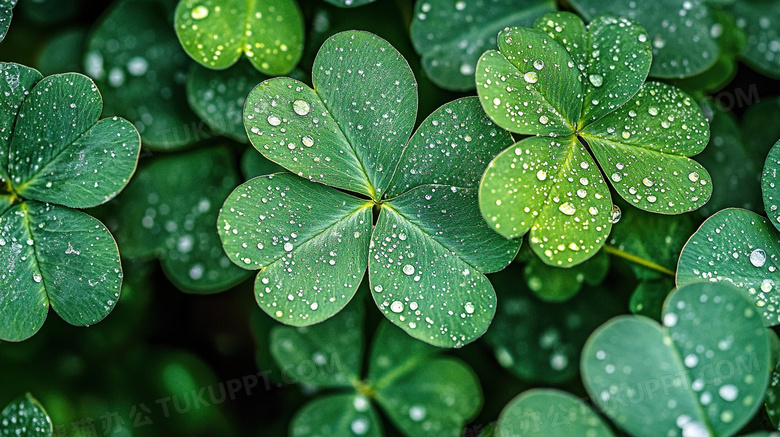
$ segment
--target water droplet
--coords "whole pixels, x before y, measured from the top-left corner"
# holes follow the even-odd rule
[[[622,213],[618,205],[613,205],[611,213],[611,222],[614,224],[618,223],[621,219],[622,217]]]
[[[538,76],[536,72],[535,71],[531,71],[524,74],[524,79],[527,83],[531,83],[532,84],[537,82],[538,80]]]
[[[536,175],[539,180],[541,181],[545,180],[547,176],[547,172],[543,170],[539,170]]]
[[[645,177],[642,181],[643,185],[644,185],[647,187],[651,187],[655,184],[649,178]]]
[[[493,99],[493,103],[495,106],[499,106],[501,104],[501,100],[499,98],[495,98]]]
[[[39,283],[42,281],[42,276],[36,273],[33,273],[32,277],[34,281],[34,282]]]
[[[469,314],[473,314],[475,310],[475,307],[473,303],[472,302],[468,302],[464,305],[465,311]]]
[[[764,250],[760,249],[755,249],[750,253],[749,257],[751,264],[756,267],[761,267],[765,264],[766,260],[766,254]]]
[[[688,354],[684,359],[684,363],[686,367],[691,368],[695,367],[698,363],[699,359],[697,358],[699,357],[694,354]]]
[[[564,202],[566,203],[561,204],[558,209],[564,214],[570,216],[575,214],[576,210],[574,206],[569,202]]]
[[[275,115],[271,115],[267,117],[267,122],[272,126],[278,126],[281,124],[281,120],[276,116]]]
[[[383,290],[383,286],[381,285],[377,285],[374,287],[374,291],[377,293],[381,293]]]
[[[764,279],[761,284],[760,287],[761,291],[766,292],[768,292],[772,290],[774,286],[774,282],[770,279]]]
[[[302,144],[306,147],[312,147],[314,143],[314,142],[313,138],[309,135],[302,137]]]
[[[410,418],[414,421],[419,421],[424,419],[426,414],[426,410],[424,407],[420,406],[412,406],[409,410],[409,414]]]
[[[414,266],[413,266],[409,264],[405,264],[402,269],[403,273],[407,275],[411,275],[414,274],[415,270]]]
[[[201,5],[194,7],[191,11],[191,17],[196,20],[200,20],[206,18],[209,14],[209,9],[206,7]]]
[[[545,64],[544,61],[540,60],[537,60],[533,62],[533,65],[536,70],[541,70],[543,69]]]
[[[718,392],[721,398],[722,398],[726,401],[730,402],[735,400],[738,396],[738,389],[735,385],[727,384],[720,387]]]
[[[651,107],[648,109],[648,113],[652,116],[657,116],[658,114],[658,109],[654,107]]]
[[[307,101],[302,100],[298,99],[300,100],[295,100],[293,103],[293,109],[295,113],[301,116],[303,116],[307,115],[310,111],[310,106]]]
[[[598,87],[602,86],[603,82],[603,76],[599,74],[590,74],[588,78],[590,82],[594,87]]]
[[[390,307],[391,311],[395,313],[399,313],[403,311],[404,306],[402,302],[398,301],[394,301],[391,305]]]
[[[547,124],[549,120],[547,116],[543,115],[539,117],[539,122],[542,124]]]
[[[698,181],[700,177],[698,173],[694,171],[694,172],[689,173],[688,178],[691,182],[696,182]]]
[[[357,435],[365,435],[369,428],[369,422],[364,418],[357,418],[351,422],[350,427],[353,433]]]
[[[283,247],[285,251],[289,252],[293,250],[293,244],[289,242],[286,242]]]
[[[674,313],[668,313],[663,316],[663,324],[668,327],[672,327],[676,325],[678,318],[676,314]]]
[[[364,396],[358,396],[353,400],[353,405],[356,411],[363,412],[367,410],[369,405],[369,404],[367,400]]]

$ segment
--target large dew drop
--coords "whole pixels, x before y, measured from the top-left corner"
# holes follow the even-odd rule
[[[295,113],[301,116],[303,116],[307,115],[310,111],[310,106],[307,101],[301,100],[295,100],[293,103],[293,109]]]
[[[603,76],[599,74],[590,74],[588,78],[590,82],[594,87],[598,87],[602,86],[603,82]]]
[[[191,17],[196,20],[200,20],[206,18],[209,14],[209,9],[206,7],[201,5],[194,7],[191,11]]]
[[[766,254],[764,250],[760,249],[755,249],[750,253],[749,257],[751,264],[756,267],[761,267],[765,264],[766,260]]]
[[[531,71],[524,74],[524,79],[527,83],[531,83],[532,84],[537,82],[538,80],[538,75],[535,71]]]

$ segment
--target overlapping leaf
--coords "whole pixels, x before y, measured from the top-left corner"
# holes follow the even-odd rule
[[[671,294],[664,305],[663,326],[641,316],[624,316],[611,320],[594,332],[584,347],[581,364],[584,384],[591,397],[616,424],[634,436],[679,435],[702,435],[725,436],[734,435],[753,415],[759,407],[769,380],[770,362],[770,341],[760,315],[751,299],[732,286],[716,283],[698,283],[684,286]]]
[[[433,82],[446,89],[459,90],[469,90],[475,87],[474,76],[477,60],[484,51],[495,46],[497,32],[508,26],[530,26],[539,15],[555,10],[555,2],[548,0],[490,0],[485,2],[438,0],[429,0],[416,3],[410,31],[412,41],[417,52],[421,54],[423,67]]]
[[[640,24],[646,28],[653,47],[653,65],[650,71],[651,76],[665,78],[677,78],[693,76],[706,70],[714,64],[718,58],[719,52],[717,24],[710,9],[704,0],[661,0],[657,2],[640,2],[628,0],[573,0],[571,5],[587,19],[595,20],[597,15],[609,13],[625,17]]]
[[[145,146],[158,150],[170,150],[179,149],[209,136],[187,104],[184,83],[191,62],[182,49],[168,20],[170,9],[162,0],[122,0],[113,6],[92,31],[86,45],[86,51],[83,62],[85,72],[94,79],[103,92],[105,99],[105,114],[125,117],[132,121],[142,135]]]
[[[255,68],[268,75],[276,75],[288,73],[297,63],[303,51],[303,18],[296,0],[181,0],[176,8],[175,17],[175,29],[180,42],[188,54],[200,64],[213,69],[223,69],[233,65],[243,53]]]
[[[272,332],[271,349],[277,364],[288,373],[287,377],[300,383],[320,388],[338,388],[339,392],[324,395],[308,403],[296,414],[291,424],[291,435],[311,435],[318,432],[336,435],[383,435],[376,408],[380,406],[393,423],[404,435],[413,436],[424,434],[448,436],[459,436],[466,420],[474,416],[481,406],[482,394],[476,376],[470,368],[457,359],[438,357],[439,350],[409,337],[400,330],[385,322],[381,323],[374,338],[370,353],[367,379],[361,380],[363,358],[362,311],[361,302],[354,302],[333,318],[315,326],[299,328],[277,326]],[[335,333],[339,333],[339,342],[332,343]]]
[[[368,266],[372,293],[377,304],[389,319],[415,337],[440,346],[457,346],[473,340],[486,330],[495,311],[495,293],[483,273],[499,270],[510,262],[519,246],[490,231],[479,216],[476,187],[482,169],[493,155],[508,145],[511,139],[485,116],[475,98],[460,99],[444,105],[427,118],[410,140],[418,103],[414,77],[403,57],[388,43],[371,34],[353,31],[337,34],[324,43],[314,63],[313,89],[291,78],[277,78],[263,82],[248,95],[244,121],[251,142],[263,155],[301,177],[285,174],[251,180],[237,189],[227,200],[218,223],[226,253],[240,267],[260,270],[255,289],[260,307],[284,323],[307,326],[332,316],[349,302]],[[361,198],[313,182],[317,182],[357,193]],[[374,228],[371,212],[375,207],[380,212]]]
[[[0,263],[6,267],[0,278],[0,338],[13,341],[23,340],[33,335],[43,324],[50,306],[66,321],[75,325],[89,325],[100,321],[111,311],[119,295],[122,276],[118,250],[112,236],[102,223],[91,217],[67,207],[92,207],[108,201],[122,190],[135,170],[140,148],[140,138],[134,127],[125,120],[117,118],[98,120],[102,107],[102,99],[94,83],[83,75],[72,73],[52,76],[42,79],[38,71],[16,64],[1,64],[0,69],[4,80],[0,81],[6,99],[0,111],[0,232]]]
[[[4,39],[7,33],[10,26],[13,14],[13,10],[18,0],[2,0],[0,3],[0,42]]]
[[[744,61],[753,68],[765,75],[775,78],[779,78],[778,69],[780,65],[780,32],[775,24],[780,17],[780,4],[772,0],[750,0],[748,1],[736,1],[725,8],[736,17],[737,25],[746,33],[747,39],[744,51],[741,54]]]
[[[122,253],[127,259],[140,259],[159,258],[166,274],[172,282],[185,291],[200,293],[210,293],[224,290],[247,278],[249,274],[229,261],[223,250],[215,227],[219,205],[240,180],[229,152],[225,147],[214,147],[168,156],[154,157],[142,167],[124,192],[111,204],[104,215],[106,223],[115,235]]]
[[[706,170],[688,157],[699,153],[707,143],[708,127],[699,109],[689,97],[674,87],[659,83],[643,83],[650,67],[650,44],[643,27],[629,21],[602,16],[597,18],[586,28],[580,19],[570,13],[551,13],[539,18],[534,29],[510,28],[499,33],[498,51],[487,51],[480,60],[477,69],[477,90],[484,109],[497,124],[514,132],[536,136],[521,141],[498,155],[490,164],[480,185],[480,207],[487,223],[501,235],[512,238],[529,233],[532,248],[547,264],[569,266],[587,260],[604,244],[612,225],[612,200],[599,166],[619,194],[633,205],[649,211],[673,214],[694,210],[704,204],[710,196],[711,186]]]
[[[568,393],[552,389],[532,389],[521,394],[512,400],[501,412],[494,435],[505,437],[519,437],[536,433],[551,437],[588,436],[610,437],[615,435],[611,429],[595,411],[580,399]]]

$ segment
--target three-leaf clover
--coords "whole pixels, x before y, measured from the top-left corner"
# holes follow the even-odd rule
[[[667,298],[662,315],[663,326],[643,316],[618,316],[594,331],[583,349],[581,364],[584,385],[591,397],[616,424],[633,436],[682,435],[730,436],[735,434],[755,413],[760,406],[768,383],[771,359],[770,337],[754,304],[742,291],[726,284],[701,282],[680,287]]]
[[[303,18],[296,0],[181,0],[176,8],[175,17],[175,27],[178,38],[185,50],[191,57],[202,65],[214,69],[222,69],[232,66],[244,53],[255,68],[266,74],[275,75],[288,73],[299,61],[303,51]]]
[[[387,42],[367,32],[350,31],[334,35],[323,44],[315,60],[313,70],[313,89],[291,78],[275,78],[261,83],[249,95],[243,116],[250,141],[263,155],[299,176],[287,173],[253,179],[237,188],[225,202],[218,223],[225,251],[233,262],[247,269],[261,269],[254,284],[259,307],[283,323],[300,326],[321,322],[340,311],[353,296],[368,266],[372,295],[381,311],[394,323],[418,339],[440,346],[459,346],[480,336],[487,328],[495,311],[495,292],[483,273],[501,270],[512,260],[520,245],[491,232],[480,216],[477,200],[478,179],[489,159],[512,142],[508,133],[497,127],[485,116],[476,98],[465,98],[445,104],[426,119],[410,139],[417,108],[416,82],[406,60]]]
[[[363,380],[364,347],[362,302],[357,300],[332,319],[314,326],[301,328],[278,326],[271,331],[271,352],[276,362],[286,373],[286,378],[315,388],[336,391],[324,394],[304,406],[293,419],[290,428],[290,436],[331,435],[383,435],[381,421],[375,405],[379,406],[398,429],[406,435],[460,436],[464,423],[478,412],[482,403],[482,394],[478,379],[472,369],[457,359],[439,356],[441,350],[410,338],[400,330],[385,322],[381,323],[373,340],[368,360],[368,372]]]
[[[512,28],[500,32],[498,40],[499,51],[487,51],[479,61],[476,76],[478,94],[485,111],[498,125],[514,132],[532,135],[505,150],[491,162],[480,184],[480,207],[487,223],[499,234],[512,238],[530,232],[529,240],[534,251],[548,264],[570,266],[588,259],[603,245],[611,229],[613,205],[602,171],[620,196],[636,207],[658,213],[675,214],[693,210],[703,205],[710,196],[711,186],[707,170],[687,157],[701,152],[707,142],[709,130],[698,106],[679,89],[657,82],[644,82],[651,62],[651,49],[644,30],[630,21],[608,17],[598,17],[586,27],[580,19],[569,13],[552,13],[538,18],[534,29]]]
[[[117,245],[109,232],[97,219],[71,208],[88,208],[104,203],[119,193],[135,171],[140,149],[140,138],[134,127],[126,120],[114,117],[98,121],[102,108],[102,99],[95,84],[85,76],[73,73],[43,77],[38,71],[18,64],[2,63],[0,67],[0,90],[4,97],[0,110],[0,263],[5,269],[0,275],[0,339],[18,341],[32,336],[43,324],[50,306],[67,322],[79,326],[97,323],[110,312],[119,297],[122,274]]]

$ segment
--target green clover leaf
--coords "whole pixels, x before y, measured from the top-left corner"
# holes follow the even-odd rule
[[[237,62],[241,55],[245,54],[253,66],[261,72],[270,75],[286,74],[298,63],[303,51],[303,18],[297,2],[293,0],[180,0],[175,12],[175,27],[178,38],[188,55],[202,65],[212,69],[225,69]]]
[[[413,339],[387,322],[380,323],[369,354],[367,378],[363,379],[363,318],[362,303],[357,299],[332,319],[317,325],[299,328],[278,325],[271,332],[271,351],[275,361],[287,374],[287,379],[320,389],[335,389],[335,392],[325,393],[304,406],[292,419],[290,436],[305,436],[317,434],[338,435],[383,435],[376,407],[380,407],[402,434],[411,436],[424,435],[459,436],[466,421],[478,412],[482,403],[482,395],[478,380],[471,369],[460,360],[439,356],[440,350]]]
[[[125,258],[134,260],[158,258],[167,277],[179,288],[187,292],[210,293],[226,290],[247,278],[249,273],[237,267],[226,257],[215,229],[219,205],[239,181],[233,158],[226,147],[211,147],[166,156],[154,157],[143,165],[123,193],[111,203],[105,216],[108,228],[112,231]]]
[[[7,33],[10,26],[13,15],[13,8],[15,7],[18,0],[0,0],[0,42],[4,39]]]
[[[29,437],[50,437],[53,433],[53,427],[51,419],[47,413],[37,400],[28,393],[7,405],[0,413],[0,437],[22,436]]]
[[[650,46],[643,28],[627,20],[598,16],[587,28],[579,18],[569,13],[552,13],[538,18],[534,29],[510,28],[499,33],[498,51],[487,51],[480,60],[477,69],[477,90],[485,112],[500,126],[517,133],[535,135],[517,143],[495,157],[485,172],[479,190],[480,208],[487,223],[504,237],[515,238],[528,233],[532,249],[549,265],[572,266],[592,257],[605,242],[613,223],[613,208],[610,193],[602,171],[617,192],[632,205],[652,212],[676,214],[696,209],[708,201],[712,189],[707,171],[688,157],[699,153],[707,143],[709,130],[698,106],[680,90],[662,83],[644,82],[651,62]]]
[[[776,79],[780,77],[777,70],[780,65],[780,54],[778,54],[778,48],[780,44],[780,32],[774,24],[780,17],[780,4],[771,0],[752,0],[748,1],[736,1],[726,6],[725,10],[733,14],[739,28],[745,32],[747,37],[744,49],[741,53],[741,57],[749,66],[762,74]]]
[[[140,149],[140,139],[137,131],[128,121],[116,117],[98,120],[102,110],[102,99],[95,84],[84,75],[72,73],[43,77],[36,70],[16,64],[2,63],[0,89],[6,97],[0,113],[0,264],[7,267],[0,277],[0,339],[18,341],[31,337],[42,326],[50,306],[67,322],[77,326],[90,325],[103,319],[113,308],[119,296],[122,275],[119,255],[115,241],[103,224],[90,216],[70,208],[88,208],[107,202],[121,191],[135,171]]]
[[[388,318],[416,338],[439,346],[460,346],[484,334],[495,311],[495,294],[484,274],[505,268],[520,246],[492,232],[479,216],[476,188],[481,171],[492,156],[512,142],[508,133],[497,128],[484,114],[475,97],[449,102],[429,116],[410,139],[416,115],[417,99],[415,79],[406,61],[389,43],[369,33],[353,31],[336,34],[324,43],[314,63],[313,89],[291,78],[274,78],[260,84],[248,95],[244,121],[252,143],[263,155],[299,176],[280,174],[253,179],[237,188],[224,204],[218,223],[226,254],[241,267],[259,270],[255,290],[260,307],[278,320],[291,325],[309,325],[330,318],[350,301],[368,267],[371,289],[377,305]],[[372,209],[380,213],[373,226]],[[330,187],[355,192],[349,194]]]
[[[700,282],[683,286],[672,293],[665,302],[663,313],[663,326],[643,316],[620,316],[604,324],[593,333],[583,349],[581,364],[584,385],[591,397],[614,422],[633,436],[680,435],[730,436],[735,434],[755,413],[760,406],[769,380],[770,362],[770,338],[753,301],[740,290],[725,284]]]
[[[571,394],[556,389],[533,389],[522,393],[516,397],[505,406],[500,415],[493,435],[505,437],[520,437],[535,433],[549,437],[590,436],[610,437],[615,435],[603,419],[588,405],[580,399]]]
[[[98,85],[105,95],[105,114],[123,116],[133,122],[142,136],[145,147],[155,150],[177,150],[210,136],[210,132],[203,130],[198,117],[189,109],[184,84],[191,61],[180,47],[168,18],[170,7],[160,0],[122,0],[113,5],[97,24],[88,38],[83,63],[85,71]]]
[[[637,2],[629,0],[573,0],[571,5],[587,19],[597,19],[595,15],[608,13],[627,18],[638,23],[647,29],[649,39],[652,43],[653,55],[653,64],[649,74],[654,77],[667,78],[678,78],[689,77],[707,70],[715,64],[719,57],[720,49],[718,42],[719,32],[714,14],[705,0],[660,0],[656,2]]]
[[[475,68],[480,55],[486,50],[496,46],[496,33],[507,26],[531,26],[539,15],[556,10],[555,2],[550,0],[491,0],[487,2],[477,2],[442,0],[429,0],[416,3],[410,31],[415,50],[421,55],[423,68],[433,82],[446,89],[463,91],[475,88],[474,78]]]

